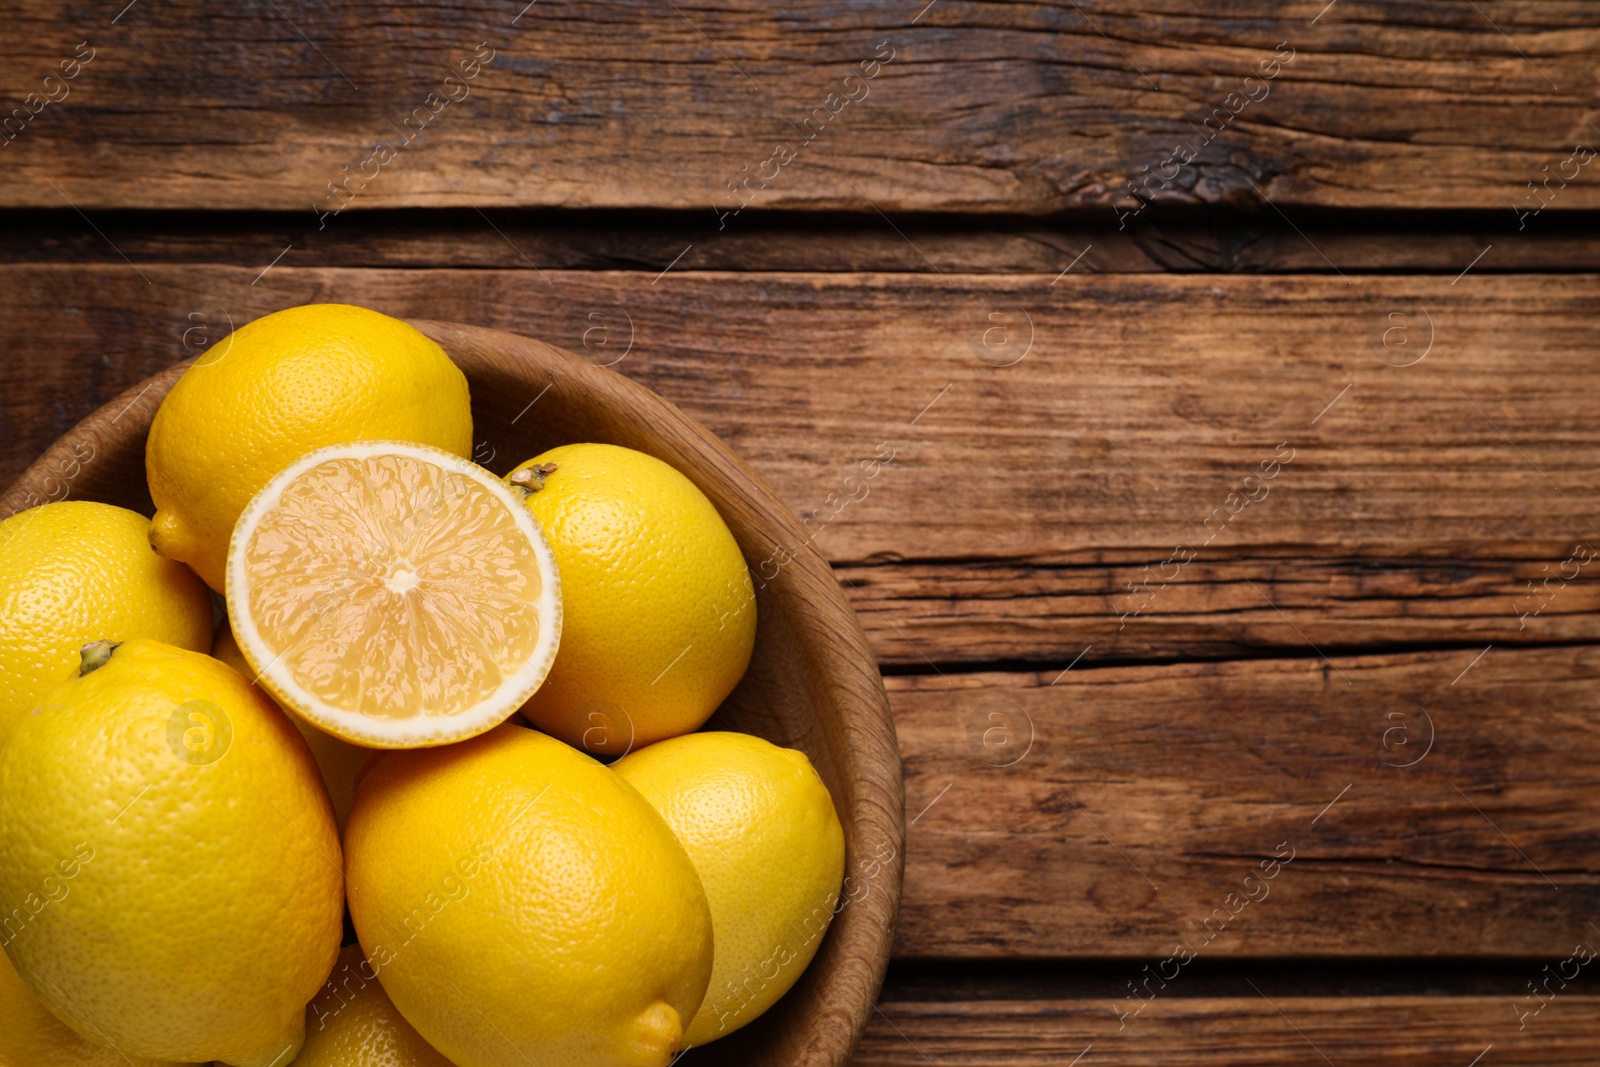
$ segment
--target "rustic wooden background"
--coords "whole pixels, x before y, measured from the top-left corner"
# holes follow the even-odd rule
[[[1583,0],[872,2],[486,0],[478,5],[9,1],[0,20],[0,220],[0,484],[99,403],[260,313],[322,299],[509,329],[571,348],[650,385],[721,435],[810,523],[880,654],[904,753],[911,826],[898,954],[856,1064],[1436,1065],[1591,1064],[1600,1058],[1600,982],[1584,957],[1600,945],[1600,509],[1594,506],[1600,226],[1600,5]],[[895,456],[870,483],[846,478],[882,447]],[[365,168],[343,209],[328,187]]]

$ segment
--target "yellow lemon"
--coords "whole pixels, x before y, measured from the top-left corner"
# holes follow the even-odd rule
[[[86,649],[80,674],[62,683],[0,743],[0,900],[12,909],[0,918],[8,956],[48,1009],[81,1035],[132,1056],[181,1062],[219,1060],[242,1067],[279,1067],[296,1054],[304,1033],[304,1009],[333,966],[343,932],[341,855],[331,807],[306,744],[279,710],[236,671],[208,656],[137,638],[114,647],[98,643]]]
[[[133,511],[90,501],[62,501],[28,509],[0,522],[0,738],[45,692],[73,673],[82,645],[98,639],[123,640],[143,636],[199,652],[210,647],[213,617],[209,592],[186,567],[156,555],[148,544],[149,520]]]
[[[143,1059],[130,1060],[114,1049],[90,1043],[77,1035],[47,1010],[17,974],[7,957],[0,952],[0,1067],[129,1067],[167,1067],[158,1061]]]
[[[522,711],[537,728],[595,754],[614,755],[699,728],[732,690],[746,671],[754,644],[756,609],[751,579],[737,543],[711,502],[688,478],[664,462],[634,450],[603,444],[575,444],[552,449],[519,466],[507,479],[527,493],[527,504],[549,539],[562,575],[565,617],[562,645],[546,682]]]
[[[429,1045],[396,1010],[358,944],[346,947],[323,989],[307,1008],[305,1043],[292,1067],[455,1067],[447,1059]]]
[[[443,450],[398,442],[356,442],[312,451],[273,477],[241,515],[230,546],[227,581],[230,624],[240,648],[262,686],[287,708],[341,739],[376,748],[401,748],[448,743],[484,732],[510,717],[543,681],[555,654],[562,623],[560,584],[550,547],[516,494],[484,469]]]
[[[707,894],[714,928],[715,964],[705,1000],[686,1031],[685,1042],[694,1047],[730,1033],[761,1015],[794,984],[816,953],[838,905],[844,862],[844,834],[827,788],[804,754],[740,732],[709,732],[674,738],[627,755],[612,767],[656,807],[690,855]]]
[[[367,958],[396,1006],[432,1046],[461,1067],[667,1067],[681,1046],[683,1021],[693,1016],[705,991],[712,960],[711,921],[703,892],[689,858],[653,808],[625,781],[595,760],[542,734],[508,723],[469,741],[438,748],[387,753],[363,779],[346,832],[350,911]]]
[[[362,771],[378,754],[374,750],[351,744],[314,727],[292,711],[280,707],[295,725],[311,750],[334,808],[338,826],[342,830],[354,800],[355,787]],[[230,627],[225,623],[218,633],[211,650],[212,656],[235,669],[248,679],[254,679],[255,673],[239,649]]]
[[[158,409],[147,441],[146,464],[151,494],[157,508],[150,537],[158,553],[187,563],[214,589],[222,592],[229,537],[247,503],[275,473],[314,447],[358,440],[395,439],[432,445],[465,456],[471,452],[471,416],[466,378],[437,344],[406,323],[371,310],[341,304],[315,304],[278,311],[243,326],[219,342],[182,375]]]

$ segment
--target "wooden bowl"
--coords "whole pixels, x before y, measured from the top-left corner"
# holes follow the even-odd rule
[[[479,461],[499,473],[556,444],[584,441],[608,442],[648,452],[687,474],[715,504],[743,549],[757,585],[757,642],[748,673],[708,726],[749,732],[807,753],[831,791],[847,837],[846,879],[831,928],[813,962],[795,987],[762,1018],[729,1037],[688,1053],[683,1063],[839,1067],[847,1062],[871,1012],[887,965],[903,870],[904,803],[898,750],[885,694],[873,655],[829,568],[789,509],[715,437],[653,391],[558,348],[508,333],[450,323],[421,321],[414,324],[439,342],[469,377]],[[146,435],[157,406],[188,364],[178,364],[147,380],[83,420],[36,461],[0,499],[0,517],[51,499],[98,499],[152,514],[143,466]]]

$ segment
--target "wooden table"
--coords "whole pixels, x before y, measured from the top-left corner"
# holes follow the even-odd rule
[[[951,0],[843,4],[494,2],[460,5],[290,2],[53,4],[15,0],[0,44],[9,138],[0,147],[0,484],[95,405],[257,315],[324,300],[506,328],[569,347],[648,384],[722,435],[808,520],[879,652],[905,756],[910,836],[896,959],[857,1064],[1431,1065],[1593,1063],[1600,1058],[1600,980],[1584,958],[1600,945],[1600,620],[1596,320],[1600,5],[1570,0],[979,3]],[[859,460],[893,454],[874,480],[851,478]]]

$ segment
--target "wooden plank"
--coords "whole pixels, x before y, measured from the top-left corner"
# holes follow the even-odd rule
[[[120,14],[25,0],[10,11],[0,86],[12,118],[0,204],[27,207],[329,210],[328,183],[353,174],[351,211],[386,206],[682,207],[702,212],[708,238],[736,207],[1041,213],[1086,207],[1111,217],[1140,203],[1126,191],[1132,180],[1152,205],[1239,202],[1262,194],[1278,206],[1479,207],[1539,206],[1526,184],[1551,178],[1552,210],[1600,207],[1600,182],[1573,152],[1597,136],[1586,120],[1600,12],[1577,0],[1498,0],[1428,7],[1350,0],[1319,14],[1320,3],[1103,0],[1094,4],[986,5],[948,0],[924,12],[883,2],[776,9],[744,0],[707,6],[580,3],[529,8],[520,0],[497,0],[472,13],[425,3],[247,4],[222,13],[195,3],[145,4]]]
[[[1153,983],[1151,991],[1181,998],[1224,998],[1257,997],[1263,988],[1277,997],[1326,998],[1385,998],[1407,996],[1528,998],[1527,1008],[1538,1007],[1526,988],[1531,975],[1542,977],[1545,960],[1447,957],[1389,958],[1376,965],[1370,958],[1219,957],[1207,959],[1204,966],[1182,968],[1182,980],[1171,979],[1165,990]],[[1127,992],[1127,959],[1069,957],[1049,960],[996,957],[988,959],[958,958],[943,960],[917,959],[891,961],[879,995],[883,1003],[978,1001],[1090,1001]],[[1571,978],[1572,966],[1567,964],[1568,993],[1600,994]],[[1554,982],[1545,996],[1562,991]]]
[[[1589,551],[1600,552],[1600,533],[1575,537],[1578,556],[1557,559],[1309,558],[1265,553],[1247,558],[1192,562],[1173,581],[1146,589],[1144,564],[1065,565],[973,559],[960,561],[841,563],[834,568],[849,594],[881,664],[903,669],[990,663],[1063,667],[1081,654],[1085,663],[1228,658],[1299,653],[1452,646],[1470,649],[1600,641],[1600,584],[1578,576],[1589,573],[1580,562]]]
[[[1511,997],[1281,997],[1265,986],[1258,997],[1154,999],[1143,1013],[1119,1031],[1114,995],[1102,1001],[1058,1000],[1015,1001],[883,1002],[852,1061],[854,1067],[925,1067],[930,1063],[960,1067],[1066,1066],[1073,1063],[1151,1067],[1326,1067],[1330,1064],[1376,1067],[1543,1067],[1554,1064],[1592,1064],[1600,1039],[1600,997],[1565,991],[1519,1031]]]
[[[1558,225],[1515,230],[1510,213],[1298,213],[1292,226],[1265,204],[1210,211],[1204,219],[1177,208],[1125,229],[1095,212],[1047,223],[1026,219],[902,215],[892,228],[876,215],[753,213],[745,224],[708,235],[700,213],[494,209],[481,216],[469,209],[416,209],[349,213],[335,229],[320,230],[310,213],[96,211],[92,227],[75,211],[0,211],[0,263],[122,263],[221,264],[259,269],[266,258],[289,247],[284,266],[614,270],[648,270],[652,276],[681,254],[674,270],[1043,274],[1053,278],[1069,266],[1075,273],[1335,273],[1444,273],[1452,279],[1490,244],[1494,246],[1473,268],[1475,273],[1600,271],[1600,229],[1592,212],[1566,212]]]
[[[897,957],[1130,957],[1128,980],[1185,946],[1197,957],[1550,957],[1597,933],[1587,923],[1600,913],[1600,694],[1600,649],[1585,647],[1259,661],[1018,674],[931,674],[887,678],[905,769],[909,824],[905,891],[895,937]]]
[[[13,306],[0,328],[0,345],[19,356],[0,366],[0,480],[7,480],[76,419],[153,370],[200,350],[233,323],[308,299],[349,300],[401,314],[473,320],[564,344],[650,384],[719,433],[810,521],[817,545],[838,567],[883,663],[920,670],[934,664],[1116,662],[1412,647],[1538,644],[1600,640],[1599,595],[1581,559],[1600,536],[1581,487],[1595,482],[1600,456],[1586,394],[1594,383],[1592,277],[1336,278],[977,277],[325,269],[256,266],[0,266]],[[1017,348],[1031,319],[1035,346],[1019,364],[1000,368],[994,315],[1003,317]],[[1294,458],[1235,516],[1244,477],[1292,450]],[[846,479],[886,441],[897,457],[874,480]],[[1435,349],[1414,366],[1395,366],[1426,346],[1431,322]]]
[[[236,324],[286,305],[338,299],[401,314],[500,326],[582,351],[653,387],[720,434],[811,522],[815,542],[834,562],[1004,560],[1057,565],[1130,564],[1169,577],[1189,552],[1206,562],[1250,558],[1527,560],[1557,570],[1580,539],[1596,536],[1585,488],[1600,480],[1600,444],[1592,432],[1594,276],[1337,277],[1181,276],[959,276],[307,269],[269,265],[279,250],[262,249],[261,266],[0,266],[11,310],[0,324],[0,410],[5,416],[2,478],[9,478],[78,416]],[[886,442],[896,458],[864,485],[858,467]],[[1151,613],[1172,593],[1150,577]],[[524,457],[494,456],[490,465],[507,466]]]

